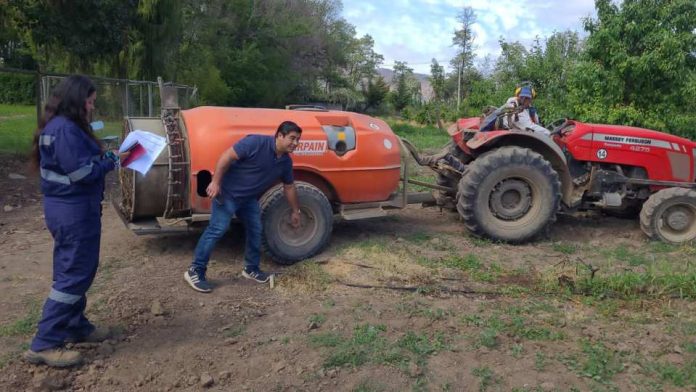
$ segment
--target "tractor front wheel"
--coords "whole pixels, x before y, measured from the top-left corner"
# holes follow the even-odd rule
[[[643,205],[640,215],[641,228],[650,238],[674,244],[679,244],[691,241],[696,239],[696,190],[675,187],[663,189],[651,195]]]
[[[497,240],[514,243],[528,241],[536,236],[555,220],[560,201],[560,183],[558,175],[547,161],[539,154],[526,148],[508,146],[486,153],[469,164],[469,169],[459,182],[457,198],[457,208],[467,227],[473,234]]]

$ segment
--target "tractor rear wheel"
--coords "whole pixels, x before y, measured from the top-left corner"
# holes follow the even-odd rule
[[[456,178],[439,173],[437,173],[436,184],[447,187],[452,189],[452,191],[437,190],[436,199],[439,206],[443,208],[452,210],[452,211],[456,210],[456,199],[457,185],[460,178]],[[453,141],[449,141],[437,155],[445,156],[446,154],[450,154],[464,164],[471,160]]]
[[[675,187],[660,190],[649,197],[644,204],[640,214],[641,229],[651,238],[674,244],[679,244],[695,240],[696,236],[696,190]]]
[[[532,239],[555,220],[561,197],[559,177],[548,161],[539,154],[527,148],[508,146],[487,153],[470,163],[467,172],[460,181],[458,187],[457,208],[467,227],[473,234],[507,242],[522,242]]]
[[[301,213],[301,221],[298,229],[291,226],[291,208],[284,196],[282,185],[277,186],[266,192],[260,201],[262,215],[263,237],[263,250],[272,257],[274,261],[280,264],[289,265],[316,255],[327,245],[331,235],[333,223],[333,211],[327,198],[317,187],[305,182],[295,182]]]

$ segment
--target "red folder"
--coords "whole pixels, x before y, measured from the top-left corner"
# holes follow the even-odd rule
[[[131,151],[129,156],[121,162],[121,167],[126,167],[131,163],[139,158],[145,154],[146,152],[145,148],[139,143],[135,142],[133,146],[132,146],[126,151]]]

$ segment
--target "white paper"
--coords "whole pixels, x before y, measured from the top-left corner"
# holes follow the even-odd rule
[[[147,153],[130,163],[127,167],[137,171],[145,175],[149,170],[166,145],[166,139],[163,137],[150,132],[139,130],[134,130],[128,134],[119,149],[119,152],[123,152],[127,150],[137,142],[140,143]]]

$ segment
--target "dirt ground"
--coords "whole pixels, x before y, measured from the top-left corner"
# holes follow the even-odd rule
[[[280,273],[273,288],[241,278],[243,243],[238,228],[216,249],[208,275],[216,289],[210,294],[196,293],[185,284],[182,275],[190,262],[198,234],[163,237],[137,237],[126,229],[109,203],[104,210],[100,270],[88,297],[88,316],[97,323],[118,327],[119,337],[105,343],[77,345],[88,361],[80,367],[60,371],[26,364],[19,358],[32,336],[40,308],[50,288],[52,240],[45,227],[37,181],[18,158],[0,157],[0,274],[0,322],[0,390],[142,391],[205,390],[236,391],[490,391],[646,390],[684,391],[696,389],[696,325],[694,301],[654,292],[669,287],[655,285],[629,298],[575,293],[585,269],[599,268],[597,275],[621,278],[652,271],[667,276],[694,276],[694,247],[670,247],[647,241],[636,222],[606,217],[560,218],[545,239],[521,246],[498,244],[470,237],[455,214],[416,206],[373,220],[335,223],[330,247],[316,258],[291,267],[281,267],[264,258],[262,268]],[[10,178],[10,173],[25,175],[25,179]]]

